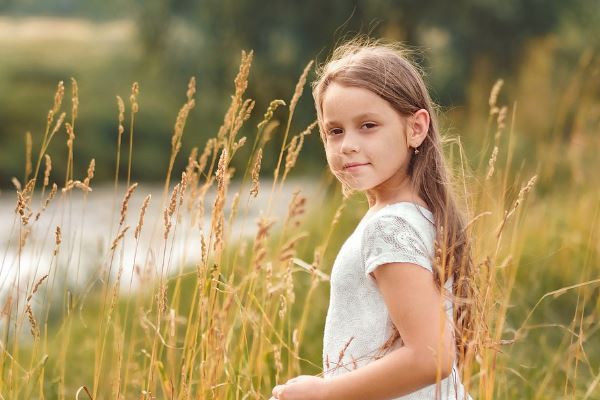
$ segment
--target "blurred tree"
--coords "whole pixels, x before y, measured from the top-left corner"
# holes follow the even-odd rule
[[[548,35],[560,35],[562,47],[558,48],[561,65],[555,68],[562,78],[576,65],[583,49],[589,47],[598,52],[600,37],[600,9],[596,0],[574,0],[567,2],[556,0],[458,0],[451,2],[432,0],[426,3],[410,0],[331,1],[307,0],[300,2],[289,0],[92,0],[84,2],[73,0],[48,0],[41,2],[30,0],[6,0],[0,3],[0,12],[7,16],[49,15],[111,21],[117,19],[135,19],[139,41],[129,49],[122,46],[102,59],[104,64],[87,68],[84,76],[78,76],[81,66],[96,49],[78,50],[82,61],[70,64],[68,68],[53,68],[52,81],[77,76],[82,88],[81,143],[96,143],[114,136],[104,129],[114,129],[114,90],[126,98],[127,85],[136,80],[141,82],[141,110],[138,133],[148,139],[140,142],[138,163],[160,167],[162,152],[149,148],[157,143],[168,143],[170,130],[190,76],[198,77],[198,106],[191,115],[184,141],[183,155],[192,146],[200,146],[218,128],[229,99],[241,49],[254,49],[255,56],[247,95],[257,101],[255,114],[259,119],[271,98],[289,100],[294,84],[304,65],[311,59],[324,60],[336,43],[357,33],[403,41],[424,51],[417,60],[425,67],[436,101],[442,105],[466,105],[473,115],[485,115],[486,97],[492,83],[498,76],[516,76],[529,45]],[[48,85],[34,85],[34,78],[20,79],[23,68],[4,61],[0,66],[0,90],[21,94],[0,102],[2,123],[0,127],[0,180],[5,183],[23,167],[12,164],[12,154],[23,154],[21,136],[27,130],[32,130],[36,139],[37,126],[22,121],[43,121],[43,112],[51,95]],[[298,107],[295,129],[301,129],[315,118],[308,90]],[[319,140],[307,141],[307,165],[314,165],[314,158],[322,156]],[[48,62],[27,64],[28,77],[48,76]],[[95,146],[93,150],[98,162],[113,157],[110,146]],[[86,84],[94,87],[94,98],[109,99],[100,106],[86,94]],[[141,168],[138,173],[145,178],[155,179],[151,168]],[[85,120],[87,107],[94,108],[94,120]],[[88,160],[87,156],[81,159],[83,170]],[[28,86],[27,97],[23,93],[24,85]],[[107,83],[90,85],[91,81]]]

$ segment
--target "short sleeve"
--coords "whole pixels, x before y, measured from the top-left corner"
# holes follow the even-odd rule
[[[400,262],[411,263],[416,264],[432,272],[432,268],[431,257],[423,237],[414,226],[409,223],[406,219],[396,215],[383,215],[368,222],[363,232],[361,244],[361,252],[367,278],[379,266],[387,263]]]

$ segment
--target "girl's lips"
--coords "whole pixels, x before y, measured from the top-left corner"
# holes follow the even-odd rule
[[[345,170],[349,170],[358,169],[360,167],[368,165],[370,163],[364,163],[360,164],[354,163],[355,164],[348,165],[344,167]]]

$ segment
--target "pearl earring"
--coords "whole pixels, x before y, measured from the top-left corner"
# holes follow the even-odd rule
[[[419,152],[418,148],[419,147],[415,148],[414,153],[416,155],[420,153],[420,150]]]

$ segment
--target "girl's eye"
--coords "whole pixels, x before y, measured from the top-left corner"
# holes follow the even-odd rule
[[[376,125],[376,124],[371,122],[367,122],[363,124],[362,127],[365,127],[367,129],[371,129],[377,126]]]
[[[336,135],[342,133],[342,130],[339,128],[333,128],[328,131],[329,135]]]

